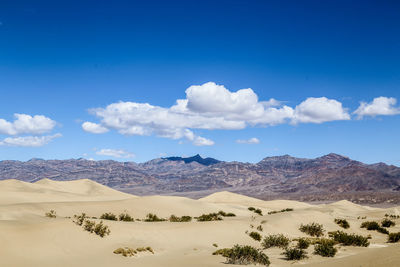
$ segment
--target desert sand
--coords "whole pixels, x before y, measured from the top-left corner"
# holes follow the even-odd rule
[[[282,258],[282,249],[274,248],[263,250],[269,256],[272,266],[290,266],[294,265],[321,266],[400,266],[400,244],[386,244],[386,235],[360,228],[360,224],[366,220],[381,220],[386,213],[400,215],[400,207],[383,209],[360,206],[347,201],[341,201],[330,204],[314,205],[288,200],[264,201],[228,192],[219,192],[198,200],[181,197],[165,196],[154,196],[138,197],[117,191],[89,180],[82,180],[59,182],[45,179],[34,183],[28,183],[15,180],[0,180],[0,266],[52,266],[196,266],[226,266],[224,257],[211,255],[215,251],[214,242],[220,248],[231,247],[236,244],[249,245],[260,247],[260,243],[249,237],[245,232],[263,223],[263,236],[270,234],[281,233],[291,238],[307,236],[298,230],[301,223],[316,222],[322,224],[327,231],[344,230],[334,223],[335,218],[347,219],[351,227],[344,232],[372,236],[370,247],[341,247],[334,258],[326,258],[312,254],[312,245],[308,250],[309,258],[301,261],[287,261]],[[129,213],[132,217],[142,219],[149,213],[154,213],[161,217],[168,218],[171,214],[195,216],[221,210],[235,213],[237,217],[225,217],[222,221],[177,223],[171,222],[146,222],[142,221],[128,222],[103,220],[104,224],[108,225],[111,231],[110,235],[103,238],[84,230],[72,222],[72,217],[83,212],[95,218],[108,211],[117,215],[123,212]],[[139,253],[133,257],[125,257],[112,253],[118,247],[130,247],[134,248],[151,246],[155,254],[148,252]],[[267,215],[269,211],[285,209],[293,207],[293,211]],[[44,213],[55,209],[57,218],[47,218]],[[396,219],[397,225],[390,228],[390,232],[400,232],[400,220]],[[261,209],[263,217],[248,210],[250,206]]]

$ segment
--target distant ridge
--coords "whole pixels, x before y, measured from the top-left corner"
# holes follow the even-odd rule
[[[201,197],[217,191],[228,191],[265,199],[287,198],[305,201],[328,200],[340,200],[344,198],[351,200],[359,199],[365,203],[400,203],[400,167],[382,163],[366,164],[341,155],[331,153],[314,159],[292,157],[288,155],[267,157],[257,163],[231,162],[226,162],[211,158],[204,158],[199,155],[191,157],[168,157],[154,159],[143,163],[127,162],[121,162],[110,160],[97,161],[81,159],[55,160],[45,160],[35,159],[24,162],[7,160],[0,162],[0,180],[7,179],[16,179],[29,182],[34,182],[44,178],[60,181],[83,179],[89,179],[118,190],[138,195],[167,194],[189,195]]]
[[[194,155],[196,156],[188,157],[166,157],[161,159],[163,159],[171,161],[183,161],[186,163],[196,162],[203,165],[207,166],[215,164],[222,162],[213,158],[207,157],[208,158],[203,158],[198,154]]]

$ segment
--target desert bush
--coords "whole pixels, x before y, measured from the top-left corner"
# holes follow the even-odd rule
[[[104,226],[102,220],[100,223],[96,224],[95,221],[85,220],[84,223],[83,227],[85,231],[87,231],[91,233],[96,233],[94,234],[101,236],[99,237],[104,237],[105,235],[109,235],[110,233],[109,227],[105,225]]]
[[[263,220],[259,223],[263,224],[267,223],[267,220]]]
[[[253,211],[261,216],[263,215],[262,212],[262,210],[261,209],[257,209]]]
[[[51,210],[50,211],[45,213],[45,216],[51,218],[56,218],[57,217],[56,212],[57,211]]]
[[[154,254],[154,252],[152,248],[150,247],[140,247],[135,250],[138,252],[145,252],[147,251],[153,254]]]
[[[263,240],[262,244],[261,244],[263,248],[267,249],[273,247],[285,248],[289,245],[290,241],[289,238],[288,238],[282,234],[278,234],[276,235],[272,235],[266,236]]]
[[[145,219],[143,220],[146,222],[157,222],[166,221],[166,219],[160,218],[155,214],[154,214],[151,213],[147,214]]]
[[[334,247],[335,243],[336,242],[330,239],[322,239],[318,242],[320,243],[315,244],[314,249],[314,254],[320,255],[324,257],[334,257],[337,252],[337,249]]]
[[[319,237],[324,235],[324,231],[323,226],[324,225],[320,224],[313,222],[313,223],[305,225],[301,224],[300,228],[299,229],[300,231],[305,233],[311,236],[314,236]]]
[[[389,217],[393,219],[399,219],[400,217],[400,215],[396,215],[390,214],[391,215],[388,214],[383,215],[386,217]]]
[[[118,220],[116,215],[110,212],[111,213],[105,213],[100,216],[100,219],[108,220],[112,220],[116,221]]]
[[[211,244],[215,247],[218,247],[218,244],[215,243]]]
[[[258,225],[256,229],[261,232],[263,231],[263,229],[262,225],[259,225],[259,227]]]
[[[341,244],[345,246],[357,246],[368,247],[369,245],[368,237],[365,237],[360,235],[352,234],[348,234],[342,231],[335,231],[333,232],[329,232],[329,236],[336,242]]]
[[[229,248],[222,248],[224,249],[219,249],[212,253],[212,255],[221,255],[225,257],[228,257],[229,253],[232,250]]]
[[[386,228],[393,226],[394,226],[397,224],[393,221],[388,219],[384,219],[381,223],[382,227],[388,227]]]
[[[133,219],[128,213],[121,213],[119,216],[119,221],[133,222],[134,221],[134,217]]]
[[[398,233],[390,233],[388,236],[388,242],[391,243],[395,243],[400,241],[400,232],[396,232]]]
[[[307,249],[309,246],[311,242],[308,238],[299,238],[297,242],[298,242],[297,244],[297,248],[302,249]]]
[[[83,229],[91,233],[93,233],[95,225],[96,224],[95,221],[85,220],[84,222]]]
[[[215,213],[211,213],[207,214],[204,214],[198,217],[197,216],[197,221],[203,222],[206,221],[215,221],[222,220],[222,218],[219,214]]]
[[[108,226],[105,225],[104,226],[102,221],[99,222],[101,223],[96,224],[93,229],[95,234],[100,236],[101,237],[105,237],[103,236],[108,235],[110,234],[110,230]]]
[[[307,253],[307,252],[302,249],[298,248],[286,248],[284,252],[281,254],[285,255],[285,259],[288,260],[300,260],[306,258],[308,258]]]
[[[269,215],[279,213],[293,211],[293,209],[291,208],[285,208],[287,209],[283,209],[279,211],[274,211],[268,212]]]
[[[213,253],[213,255],[221,255],[226,258],[226,264],[238,264],[242,265],[253,264],[259,264],[269,266],[270,262],[268,256],[266,255],[260,250],[250,246],[244,246],[236,245],[230,249],[220,249]]]
[[[82,225],[84,222],[86,218],[88,218],[85,213],[80,214],[82,215],[74,215],[74,219],[73,222],[78,225],[81,226],[82,226]]]
[[[228,213],[225,212],[221,210],[221,211],[218,212],[218,214],[224,217],[235,217],[236,215],[235,214],[230,212]]]
[[[119,248],[113,251],[114,254],[120,254],[125,257],[130,257],[134,256],[137,252],[135,249],[126,247],[124,248]]]
[[[373,221],[365,221],[367,222],[363,222],[360,227],[362,228],[366,228],[368,230],[375,230],[381,233],[385,234],[389,234],[389,232],[384,228],[380,226],[377,222]]]
[[[333,221],[341,227],[345,229],[348,229],[350,226],[347,220],[345,219],[336,219]]]
[[[191,216],[184,216],[180,217],[173,215],[171,215],[169,219],[170,222],[189,222],[193,219],[192,218]]]
[[[249,235],[250,237],[257,241],[261,241],[261,237],[262,238],[260,234],[257,232],[250,232]]]
[[[253,207],[249,207],[248,210],[253,211],[255,211],[255,208]]]

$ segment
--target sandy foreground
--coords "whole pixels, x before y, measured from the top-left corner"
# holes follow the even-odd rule
[[[334,258],[325,258],[312,254],[313,246],[308,249],[309,259],[295,262],[283,260],[282,249],[271,248],[263,251],[269,256],[272,266],[289,266],[296,265],[321,266],[400,266],[400,244],[386,244],[387,236],[374,231],[368,231],[359,227],[363,220],[382,220],[386,213],[400,216],[400,207],[381,209],[357,205],[347,201],[340,201],[332,204],[312,205],[300,202],[283,200],[265,201],[227,192],[219,192],[198,200],[180,197],[164,196],[138,197],[117,191],[89,180],[82,180],[59,182],[45,179],[34,183],[28,183],[15,180],[0,181],[0,266],[59,266],[226,266],[224,257],[211,255],[215,251],[214,242],[220,248],[231,247],[236,244],[251,245],[260,248],[260,243],[250,238],[245,232],[253,230],[264,220],[262,236],[281,233],[291,238],[307,236],[298,230],[301,223],[317,222],[323,224],[326,231],[344,230],[334,223],[335,218],[348,219],[351,228],[343,231],[364,235],[372,234],[371,244],[368,248],[352,247],[341,247]],[[111,228],[111,234],[103,238],[85,231],[68,217],[84,212],[90,216],[100,217],[104,212],[111,212],[117,215],[123,212],[129,213],[132,217],[142,219],[149,213],[154,213],[161,217],[168,218],[171,214],[195,216],[221,210],[235,213],[237,217],[225,217],[223,221],[178,223],[168,222],[124,222],[103,220]],[[143,252],[133,257],[125,257],[112,253],[116,248],[123,247],[137,248],[151,246],[155,253]],[[269,211],[285,209],[293,207],[294,211],[267,215]],[[260,216],[248,210],[250,206],[261,209],[264,215]],[[50,210],[57,211],[57,218],[50,218],[43,216]],[[400,220],[396,219],[396,227],[389,228],[390,232],[400,232]],[[367,219],[357,219],[366,215]]]

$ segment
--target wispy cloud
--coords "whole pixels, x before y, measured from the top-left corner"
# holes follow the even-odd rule
[[[120,149],[102,149],[98,151],[96,151],[96,153],[97,155],[114,157],[117,158],[133,158],[135,155],[133,153]]]
[[[3,146],[11,146],[32,147],[39,147],[47,144],[53,140],[53,139],[63,136],[59,133],[53,135],[39,136],[33,136],[13,137],[8,137],[0,141],[0,145]]]
[[[244,144],[259,144],[260,142],[261,141],[257,138],[254,137],[246,140],[239,139],[235,141],[237,142],[235,143]]]

